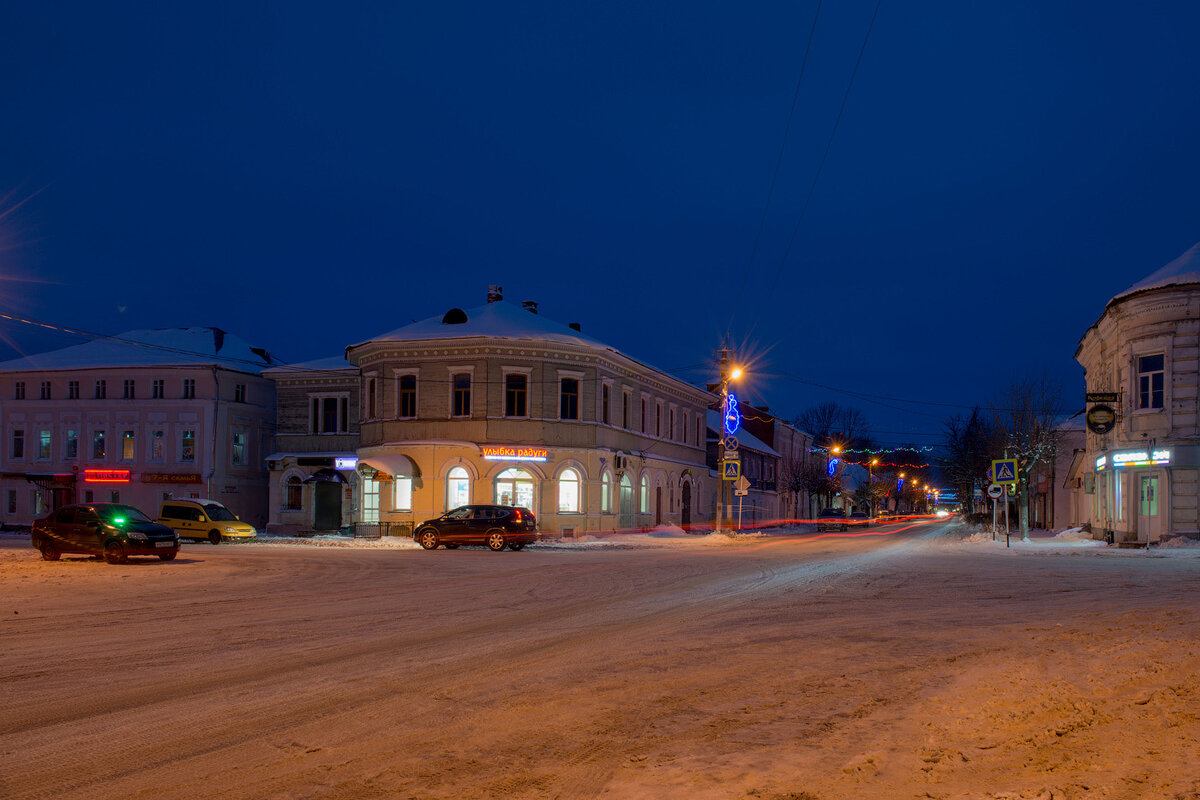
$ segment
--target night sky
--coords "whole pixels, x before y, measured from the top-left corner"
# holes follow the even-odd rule
[[[712,375],[704,367],[725,335],[754,359],[747,392],[787,416],[826,398],[863,408],[883,441],[937,441],[952,408],[883,398],[966,405],[989,400],[1011,377],[1048,369],[1065,383],[1065,405],[1082,407],[1082,371],[1071,358],[1079,339],[1112,296],[1200,241],[1200,3],[882,2],[849,94],[845,94],[876,7],[874,0],[822,5],[761,239],[758,235],[817,5],[689,2],[353,4],[4,3],[0,10],[0,292],[0,310],[103,334],[148,327],[216,325],[292,361],[339,355],[345,345],[452,308],[481,305],[489,283],[502,284],[508,301],[537,300],[543,313],[698,385]],[[0,320],[0,358],[74,344],[79,338]]]

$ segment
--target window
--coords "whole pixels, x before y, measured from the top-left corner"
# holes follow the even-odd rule
[[[495,503],[503,505],[514,505],[532,509],[534,505],[533,487],[534,483],[532,475],[520,469],[511,468],[504,471],[497,476],[495,483]]]
[[[612,478],[609,472],[605,471],[602,475],[601,480],[601,513],[611,513]]]
[[[14,400],[21,400],[25,399],[25,383],[22,381],[18,381],[14,383]]]
[[[412,511],[412,477],[395,476],[394,481],[394,502],[393,509],[397,511]]]
[[[567,420],[579,420],[579,380],[574,378],[563,378],[560,382],[560,419]]]
[[[51,381],[41,381],[40,386],[40,400],[47,400],[51,399]]]
[[[625,429],[629,429],[629,415],[630,393],[628,391],[623,392],[622,415],[622,427]]]
[[[181,445],[179,453],[179,458],[180,462],[191,463],[195,461],[195,434],[194,430],[183,430],[181,437]]]
[[[78,431],[74,429],[66,429],[65,446],[65,458],[68,460],[74,460],[78,458]]]
[[[1164,407],[1164,368],[1165,356],[1161,354],[1138,357],[1138,409],[1160,409]]]
[[[232,464],[236,466],[246,465],[246,437],[244,433],[236,432],[232,434],[231,452]]]
[[[696,433],[695,440],[695,446],[701,446],[704,444],[701,427],[702,423],[701,418],[697,416],[695,428]]]
[[[684,444],[687,444],[688,422],[688,412],[684,410],[681,414],[680,432],[681,440]]]
[[[14,429],[12,432],[10,453],[12,459],[24,459],[24,429]]]
[[[640,428],[641,432],[646,433],[647,431],[647,401],[644,397],[640,399]]]
[[[558,480],[558,512],[563,513],[577,513],[580,509],[580,486],[579,473],[569,468],[562,471]]]
[[[135,399],[135,381],[131,379],[125,379],[123,382],[123,391],[122,393],[123,399]]]
[[[471,385],[472,375],[463,373],[452,375],[453,396],[452,405],[452,415],[458,417],[471,416]]]
[[[112,490],[110,496],[110,502],[115,503],[120,503],[120,494],[118,490]]]
[[[130,461],[135,458],[135,436],[133,431],[127,430],[122,432],[122,443],[121,460]]]
[[[103,460],[106,456],[105,430],[98,430],[93,432],[93,437],[92,458],[96,460]]]
[[[94,492],[91,490],[86,490],[84,494],[85,495],[84,500],[85,503],[90,503],[94,502]]]
[[[602,388],[602,422],[606,425],[610,424],[610,387],[608,384],[604,384]]]
[[[361,522],[379,522],[379,486],[372,476],[364,476],[362,482],[362,501]]]
[[[298,510],[302,509],[303,486],[300,478],[296,476],[292,476],[286,481],[285,488],[284,506],[285,510]]]
[[[526,400],[528,376],[521,374],[506,374],[505,379],[505,417],[527,417]]]
[[[377,395],[376,382],[375,378],[369,378],[367,388],[367,404],[366,415],[368,419],[375,419],[377,410]]]
[[[400,375],[398,382],[398,387],[399,418],[415,418],[417,414],[417,375]]]
[[[449,471],[447,478],[446,506],[447,510],[470,504],[470,482],[469,475],[466,469],[460,466],[456,466]]]
[[[80,394],[79,387],[79,381],[75,380],[68,381],[68,399],[79,399]]]
[[[163,430],[154,430],[151,435],[151,450],[150,457],[152,461],[163,461],[165,448],[165,435]]]
[[[675,440],[675,409],[671,408],[669,411],[669,419],[668,438],[671,440]]]
[[[241,403],[246,403],[246,384],[235,384],[234,402]]]
[[[10,489],[8,492],[8,500],[7,505],[9,514],[15,514],[17,511],[17,491]]]
[[[165,379],[154,379],[152,382],[152,399],[163,399],[165,395]]]
[[[195,379],[183,379],[182,399],[195,399]]]
[[[641,513],[649,513],[649,485],[647,476],[643,474],[640,480],[639,503],[639,509]]]
[[[655,437],[661,437],[662,405],[660,401],[656,401],[655,410]]]
[[[51,430],[40,430],[38,436],[38,453],[37,458],[45,460],[51,457]]]
[[[338,399],[333,397],[321,398],[321,423],[320,432],[325,433],[335,433],[343,430],[339,416],[339,406]]]
[[[94,397],[96,399],[106,399],[106,380],[101,379],[95,382]]]

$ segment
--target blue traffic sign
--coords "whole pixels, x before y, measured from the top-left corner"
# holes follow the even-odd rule
[[[734,460],[722,462],[722,478],[725,480],[737,480],[740,476],[740,461]]]
[[[1017,480],[1017,459],[1000,459],[992,461],[992,480],[997,483],[1011,483]]]

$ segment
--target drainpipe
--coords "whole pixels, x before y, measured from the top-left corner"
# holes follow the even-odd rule
[[[212,489],[214,476],[216,471],[217,437],[219,426],[218,416],[219,412],[219,384],[218,369],[215,365],[211,367],[214,383],[214,414],[212,422],[211,440],[212,444],[210,465],[206,477],[207,495],[209,499],[216,499]]]

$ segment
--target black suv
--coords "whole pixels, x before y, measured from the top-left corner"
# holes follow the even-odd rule
[[[521,550],[525,545],[538,541],[537,521],[532,512],[526,508],[502,505],[469,505],[456,508],[435,519],[424,521],[415,529],[414,538],[425,549],[432,550],[443,544],[448,549],[454,549],[461,545],[486,545],[494,551],[501,551],[507,546],[513,550]]]
[[[136,508],[121,504],[96,503],[64,506],[33,524],[31,536],[32,546],[41,552],[43,559],[50,561],[58,560],[63,553],[83,553],[91,555],[101,555],[111,564],[124,563],[129,556],[156,556],[165,561],[173,560],[179,551],[179,538],[173,530],[152,521]]]

